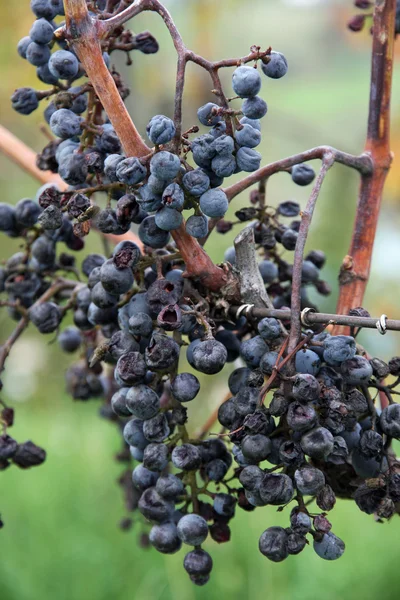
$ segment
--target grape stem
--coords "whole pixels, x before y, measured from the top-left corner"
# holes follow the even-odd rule
[[[27,327],[29,323],[29,313],[26,313],[20,320],[14,330],[4,344],[0,348],[0,374],[4,369],[5,362],[13,346]],[[59,278],[53,283],[39,299],[35,302],[31,308],[32,309],[42,303],[46,302],[61,291],[68,289],[74,289],[81,284],[79,283],[61,278]]]

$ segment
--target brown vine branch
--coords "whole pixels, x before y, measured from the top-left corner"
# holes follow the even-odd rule
[[[267,178],[279,172],[286,171],[295,165],[315,159],[322,159],[329,153],[333,155],[333,161],[354,169],[366,176],[371,175],[374,166],[368,153],[364,153],[358,157],[341,151],[329,146],[319,146],[269,164],[255,171],[243,179],[224,189],[229,201],[230,201],[242,192],[263,179]]]
[[[100,44],[99,29],[100,22],[90,17],[85,0],[64,0],[67,33],[87,75],[97,94],[111,122],[118,121],[119,125],[118,135],[128,156],[143,156],[149,153],[149,149],[142,139],[130,117],[113,78],[104,61]]]
[[[383,189],[392,158],[390,150],[390,104],[392,80],[396,6],[396,0],[376,0],[374,13],[370,95],[367,138],[365,151],[370,154],[374,167],[372,174],[362,174],[358,203],[350,248],[347,256],[343,263],[339,277],[340,291],[336,312],[347,313],[352,307],[361,306],[369,276],[373,249]]]
[[[49,171],[41,171],[36,165],[36,153],[17,137],[0,124],[0,151],[10,158],[11,160],[36,179],[42,183],[55,183],[62,190],[67,188],[67,184],[62,180],[60,176]]]
[[[308,201],[305,209],[301,214],[301,221],[294,253],[294,258],[292,280],[291,307],[291,323],[288,349],[290,353],[300,340],[302,326],[301,319],[301,300],[302,272],[304,251],[314,211],[324,179],[328,171],[334,162],[334,156],[332,152],[327,152],[322,159],[322,165]]]
[[[102,56],[99,38],[107,34],[107,21],[100,21],[91,18],[88,12],[85,0],[65,0],[65,7],[67,27],[67,36],[71,36],[71,41],[110,120],[121,141],[122,146],[127,156],[142,156],[148,153],[149,149],[143,143],[124,105],[114,81],[105,64]],[[172,235],[186,265],[187,276],[198,278],[207,288],[216,292],[226,285],[228,279],[225,271],[215,265],[197,241],[187,233],[184,222],[179,229],[173,231]],[[146,10],[154,10],[161,15],[169,30],[178,53],[184,52],[184,45],[169,13],[158,1],[154,0],[150,2],[140,2],[128,8],[137,9],[146,5]]]

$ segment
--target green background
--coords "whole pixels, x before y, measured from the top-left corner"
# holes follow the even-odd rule
[[[232,524],[232,540],[228,545],[206,544],[214,559],[213,578],[205,588],[194,588],[182,570],[183,552],[166,557],[137,545],[142,531],[146,530],[137,517],[130,532],[121,532],[117,523],[126,515],[117,481],[123,467],[112,458],[119,449],[119,438],[113,426],[97,417],[99,402],[75,403],[64,393],[63,373],[72,360],[59,352],[57,345],[29,330],[13,350],[7,362],[2,397],[17,409],[13,435],[20,441],[31,439],[46,448],[49,457],[42,467],[24,472],[14,467],[0,474],[0,510],[6,526],[0,533],[0,600],[133,600],[184,600],[217,598],[279,600],[390,599],[399,597],[400,522],[397,516],[389,523],[379,524],[347,501],[339,501],[330,516],[335,533],[346,541],[346,552],[341,560],[333,563],[321,561],[310,548],[280,564],[271,563],[257,552],[259,534],[268,526],[288,523],[287,510],[280,514],[271,506],[248,514],[239,510]],[[280,81],[265,80],[261,93],[270,107],[263,124],[262,154],[264,164],[322,143],[356,154],[363,150],[368,104],[371,37],[367,33],[349,34],[345,24],[352,11],[351,1],[227,0],[166,1],[188,46],[210,59],[246,55],[253,43],[283,51],[289,62],[289,75]],[[337,296],[337,271],[349,245],[357,195],[358,175],[337,165],[330,171],[317,207],[308,247],[325,249],[329,258],[323,274],[333,287],[333,295],[318,302],[321,309],[333,311]],[[112,59],[121,68],[132,90],[127,105],[141,132],[152,114],[172,114],[175,61],[173,47],[156,15],[141,15],[131,24],[135,33],[149,28],[160,42],[160,54],[149,56],[133,53],[134,66],[125,68],[123,56]],[[9,97],[16,86],[37,85],[33,67],[18,57],[15,50],[17,41],[28,33],[32,19],[28,0],[0,4],[1,122],[38,151],[46,142],[40,110],[26,118],[10,111]],[[374,316],[383,313],[399,318],[399,167],[395,159],[385,192],[370,282],[364,305]],[[38,184],[0,155],[1,201],[14,202],[34,195]],[[196,124],[196,107],[213,99],[207,74],[190,64],[185,99],[185,126]],[[190,412],[193,428],[201,424],[226,391],[227,372],[220,376],[202,380],[202,390]],[[268,185],[268,203],[274,205],[285,199],[297,199],[304,205],[309,190],[296,188],[286,174],[276,175]],[[400,350],[398,338],[393,332],[383,337],[371,331],[361,338],[370,353],[387,359]],[[400,145],[399,109],[400,101],[400,73],[396,66],[392,105],[393,123],[392,148]],[[212,237],[208,249],[214,260],[222,261],[225,248],[232,243],[233,235]],[[0,237],[0,255],[3,260],[18,248],[18,241]],[[4,312],[0,314],[1,340],[12,330]],[[87,244],[91,251],[101,250],[94,233]],[[246,204],[246,193],[234,201],[231,211]],[[229,96],[229,71],[225,74],[226,89]]]

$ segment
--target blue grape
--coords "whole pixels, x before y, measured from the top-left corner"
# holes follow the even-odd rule
[[[269,57],[269,62],[265,63],[261,62],[261,67],[264,74],[270,78],[274,79],[278,79],[286,75],[288,68],[288,64],[286,59],[284,55],[280,52],[272,51]]]
[[[123,431],[123,437],[127,444],[134,446],[140,449],[144,449],[148,443],[143,433],[143,421],[136,419],[132,419],[125,424]],[[121,388],[121,390],[127,390],[122,392],[125,398],[130,388]]]
[[[118,180],[116,173],[117,165],[125,158],[119,154],[109,154],[106,158],[104,162],[104,172],[107,178],[112,182],[117,182]]]
[[[240,147],[241,146],[250,148],[254,148],[260,144],[261,140],[261,132],[249,125],[244,123],[242,129],[235,131],[235,138]]]
[[[277,339],[282,333],[280,325],[278,320],[274,318],[263,318],[258,324],[257,328],[259,333],[263,340],[267,341]]]
[[[211,163],[211,167],[214,172],[217,176],[222,178],[224,177],[228,177],[234,173],[236,168],[236,163],[235,159],[233,155],[219,154],[213,158]]]
[[[213,103],[209,102],[198,109],[197,114],[199,121],[204,125],[209,126],[213,126],[217,124],[221,119],[221,117],[212,113],[220,108],[219,106]]]
[[[179,551],[182,545],[182,543],[178,535],[177,528],[174,523],[166,522],[152,527],[149,534],[149,538],[150,542],[157,551],[164,554],[173,554]]]
[[[36,74],[39,80],[49,85],[58,85],[58,78],[53,75],[50,71],[48,65],[48,63],[45,64],[40,66],[36,68]],[[49,103],[52,104],[54,107],[54,103]]]
[[[304,453],[314,459],[323,460],[332,452],[334,446],[333,435],[329,430],[323,427],[316,427],[302,436],[301,441],[301,446]]]
[[[73,99],[71,109],[74,113],[79,114],[83,113],[87,108],[88,101],[86,93],[80,93],[82,89],[79,85],[75,87],[68,88],[68,93],[75,95],[78,95]]]
[[[247,66],[239,66],[234,72],[232,78],[232,86],[236,94],[240,97],[244,98],[256,96],[261,88],[261,78],[259,72],[255,68]]]
[[[33,65],[37,67],[48,63],[50,56],[50,50],[47,45],[38,44],[32,41],[27,48],[26,53],[26,59]]]
[[[215,374],[221,371],[227,360],[227,351],[224,345],[214,339],[208,339],[201,342],[193,349],[193,365],[196,370],[206,374]]]
[[[210,180],[207,174],[203,170],[199,169],[195,169],[190,171],[183,176],[182,181],[183,186],[187,192],[194,196],[200,196],[208,190],[210,186]]]
[[[345,361],[341,365],[341,374],[346,384],[351,385],[358,386],[363,384],[367,384],[372,375],[373,371],[371,364],[364,356],[355,356],[354,357]]]
[[[314,180],[315,176],[315,172],[313,168],[306,164],[298,164],[300,165],[295,165],[292,169],[291,173],[292,179],[297,185],[304,186],[308,185]]]
[[[111,124],[106,123],[102,127],[102,132],[100,137],[96,138],[96,144],[101,152],[112,153],[119,153],[121,150],[121,146],[119,138]]]
[[[172,208],[166,206],[157,211],[155,218],[155,223],[160,229],[168,232],[179,228],[183,222],[183,218],[181,212]]]
[[[131,269],[127,268],[118,269],[115,265],[113,259],[110,259],[104,262],[100,268],[100,280],[104,288],[111,294],[116,296],[127,292],[132,287],[134,279],[133,274]]]
[[[29,35],[32,41],[41,44],[48,44],[52,40],[54,31],[53,27],[47,19],[43,18],[38,18],[33,24],[30,30]]]
[[[143,491],[154,486],[156,482],[158,477],[158,473],[151,471],[147,469],[142,465],[137,465],[133,471],[132,476],[133,485],[141,491]]]
[[[215,145],[214,143],[215,141],[212,135],[206,134],[196,138],[192,140],[191,144],[191,148],[193,156],[193,159],[198,166],[207,169],[211,169],[211,162],[212,158],[216,155]]]
[[[316,353],[311,350],[307,349],[306,350],[302,349],[296,353],[295,362],[295,368],[298,373],[307,373],[313,375],[317,375],[320,367],[321,362],[319,357]]]
[[[142,208],[148,212],[152,212],[161,208],[162,204],[162,196],[153,192],[147,184],[143,184],[139,189],[137,193],[136,199]]]
[[[194,546],[199,546],[204,542],[208,534],[208,525],[204,518],[196,514],[187,514],[180,519],[177,526],[178,534],[183,543]]]
[[[62,9],[62,0],[31,0],[30,6],[34,14],[39,18],[52,19],[58,14],[63,14]]]
[[[400,440],[400,404],[394,403],[384,408],[381,414],[380,419],[380,425],[384,433],[389,436]]]
[[[234,141],[232,137],[227,135],[223,135],[214,140],[214,147],[217,154],[224,155],[231,155],[234,150]]]
[[[139,232],[138,230],[139,237],[144,244],[150,247],[155,249],[162,248],[168,243],[169,236],[169,232],[161,229],[156,225],[155,218],[154,216],[147,216],[142,222],[139,227]]]
[[[75,55],[67,50],[58,50],[51,55],[49,62],[49,69],[52,74],[56,77],[60,79],[73,79],[78,74],[79,68],[79,63]]]
[[[12,107],[15,111],[21,114],[28,115],[38,108],[39,103],[36,92],[34,89],[26,87],[17,89],[11,96]]]
[[[268,108],[266,102],[262,98],[258,96],[253,97],[245,99],[242,105],[242,111],[245,116],[251,119],[260,119],[266,115]]]
[[[173,209],[180,211],[183,210],[185,199],[183,191],[181,187],[176,183],[172,183],[167,186],[164,191],[162,195],[162,204],[167,207]]]
[[[181,373],[176,376],[172,382],[171,386],[171,390],[175,398],[180,402],[188,402],[194,399],[197,395],[200,389],[200,384],[196,376],[190,373]]]
[[[203,213],[207,216],[211,218],[219,218],[224,216],[228,208],[228,200],[225,193],[222,189],[213,189],[204,193],[200,198],[200,207]]]
[[[30,37],[29,36],[25,36],[18,42],[17,49],[18,54],[23,58],[26,59],[26,54],[28,47],[32,41]]]
[[[210,129],[209,134],[216,139],[217,138],[225,134],[226,130],[226,125],[225,121],[220,121]]]
[[[142,181],[146,177],[147,173],[146,167],[142,164],[138,158],[134,157],[128,157],[118,162],[116,169],[116,176],[119,181],[128,185],[135,185]]]
[[[278,268],[275,263],[269,260],[264,260],[259,263],[259,269],[264,282],[265,283],[270,283],[278,277]]]
[[[168,181],[172,181],[177,175],[180,169],[180,162],[179,157],[169,152],[165,151],[162,151],[155,154],[152,158],[150,162],[150,169],[151,173],[161,180]]]
[[[332,533],[333,532],[329,532],[324,534],[321,540],[314,539],[313,543],[313,547],[318,556],[326,560],[335,560],[341,557],[345,550],[345,545],[343,541]]]
[[[255,150],[250,148],[244,147],[240,147],[236,155],[236,160],[238,169],[242,171],[248,172],[252,172],[256,170],[260,167],[261,159],[261,155]]]
[[[337,336],[331,336],[324,339],[323,342],[324,347],[323,358],[328,365],[334,366],[338,366],[345,361],[354,357],[356,353],[356,344],[354,338],[349,336],[339,335]]]
[[[147,134],[152,143],[157,144],[155,145],[165,144],[172,140],[176,132],[175,126],[172,120],[166,116],[160,115],[155,115],[149,122],[146,128]]]
[[[29,199],[22,199],[16,204],[15,209],[15,218],[19,225],[28,228],[33,227],[37,221],[38,217],[41,212],[41,208],[33,200]]]
[[[252,119],[245,116],[240,119],[240,124],[243,125],[249,125],[255,129],[259,131],[261,131],[261,121],[258,119]]]
[[[208,221],[206,217],[202,215],[192,215],[187,219],[186,224],[186,229],[187,233],[193,237],[198,238],[202,238],[208,235]]]
[[[280,562],[287,558],[288,554],[288,550],[287,546],[288,542],[288,534],[284,528],[275,526],[266,529],[260,537],[259,542],[259,551],[270,560],[274,562]]]
[[[61,108],[55,111],[50,118],[50,127],[55,136],[65,139],[80,135],[82,118],[75,114],[75,113],[68,109]]]
[[[306,465],[296,470],[294,474],[294,478],[296,486],[300,493],[306,495],[315,495],[322,489],[325,484],[325,477],[322,471],[316,468],[309,465]]]

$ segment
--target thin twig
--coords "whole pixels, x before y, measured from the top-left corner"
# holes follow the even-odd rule
[[[14,330],[4,344],[0,348],[0,373],[2,372],[6,360],[14,344],[29,324],[29,312],[22,318],[21,318]],[[74,289],[79,285],[76,281],[72,281],[60,278],[55,281],[33,305],[31,308],[33,308],[40,304],[49,300],[55,295],[61,291],[67,289]]]
[[[315,207],[323,182],[328,171],[334,162],[334,155],[329,152],[324,155],[321,168],[308,201],[305,209],[301,214],[301,222],[295,247],[292,280],[291,307],[291,321],[289,343],[288,349],[290,353],[298,343],[301,333],[301,297],[302,275],[303,261],[304,251]]]
[[[243,179],[224,189],[229,201],[230,201],[239,194],[261,180],[279,172],[286,171],[295,165],[315,159],[323,159],[325,155],[329,153],[333,154],[334,161],[357,170],[362,174],[371,174],[373,166],[370,156],[366,153],[359,156],[355,156],[338,150],[329,146],[319,146],[269,164],[252,173]]]

